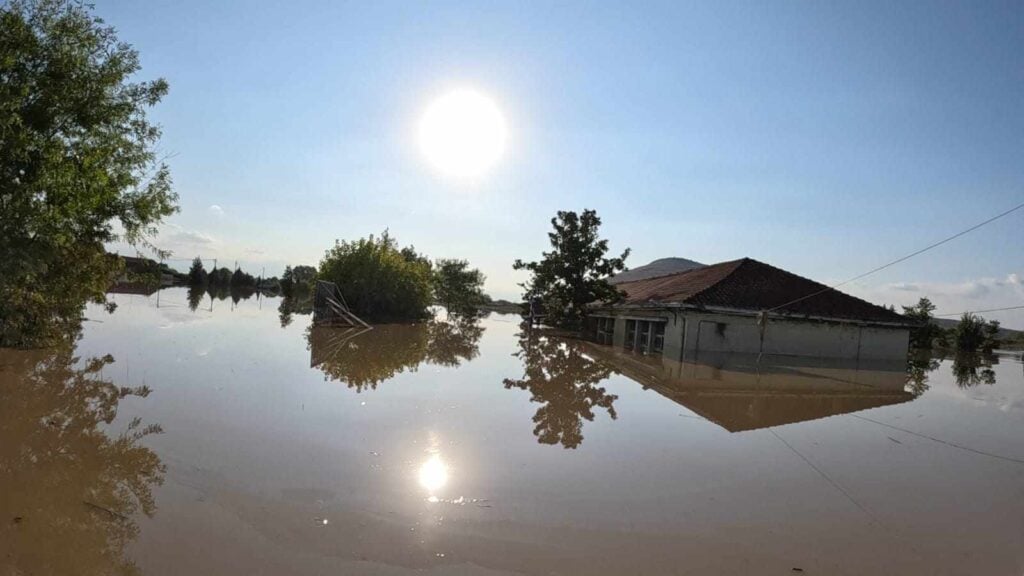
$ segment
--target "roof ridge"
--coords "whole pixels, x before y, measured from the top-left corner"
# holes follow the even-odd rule
[[[686,298],[687,301],[692,300],[698,297],[705,292],[717,286],[728,279],[747,263],[754,260],[748,257],[744,257],[736,260],[723,262],[711,266],[730,264],[735,264],[735,266],[726,274],[721,278],[697,291]]]

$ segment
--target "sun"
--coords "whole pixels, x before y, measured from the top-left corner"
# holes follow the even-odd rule
[[[419,140],[422,151],[430,162],[439,170],[448,175],[461,178],[479,177],[495,164],[504,152],[506,136],[506,127],[503,115],[491,99],[473,90],[463,89],[448,93],[431,103],[422,117],[419,128]]]

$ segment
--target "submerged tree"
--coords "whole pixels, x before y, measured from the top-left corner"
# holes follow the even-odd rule
[[[427,318],[432,296],[431,268],[428,261],[417,258],[410,258],[399,249],[396,241],[386,231],[379,237],[371,236],[351,242],[336,242],[335,246],[327,251],[320,264],[318,278],[335,283],[339,288],[352,312],[367,321],[404,321]]]
[[[208,274],[204,266],[201,258],[197,256],[192,262],[188,275],[188,281],[189,285],[194,287],[198,286],[201,287],[206,285],[208,281]]]
[[[621,293],[606,279],[625,269],[625,260],[630,252],[628,248],[618,257],[607,259],[608,241],[599,237],[600,219],[594,210],[584,210],[581,215],[571,211],[559,211],[551,221],[554,231],[548,234],[553,251],[543,253],[541,261],[527,262],[517,259],[512,267],[517,270],[528,270],[532,276],[524,286],[524,299],[530,301],[537,296],[543,301],[549,323],[568,329],[578,329],[582,327],[587,305],[593,303],[613,303],[622,298]]]
[[[903,306],[903,316],[918,325],[911,330],[910,339],[911,348],[926,350],[931,349],[934,345],[945,346],[946,342],[945,331],[941,327],[934,323],[933,313],[937,307],[927,298],[923,296],[915,306]]]
[[[311,291],[313,282],[315,281],[317,271],[315,267],[303,265],[298,265],[294,267],[290,266],[286,266],[285,270],[280,282],[283,295],[288,296],[300,295]]]
[[[161,131],[146,118],[146,111],[168,92],[165,80],[146,82],[133,81],[140,68],[138,54],[92,13],[88,4],[67,0],[14,0],[0,6],[0,346],[38,346],[52,342],[77,327],[86,301],[103,302],[105,291],[124,263],[106,254],[104,243],[120,238],[132,245],[152,247],[147,238],[154,234],[157,223],[177,210],[168,168],[157,160],[154,150]]]
[[[521,379],[503,379],[504,388],[528,390],[531,394],[530,400],[541,404],[533,418],[535,425],[534,434],[542,444],[560,444],[567,449],[576,449],[583,441],[583,420],[593,421],[595,409],[604,408],[613,420],[617,418],[613,403],[618,398],[597,385],[615,373],[611,368],[586,356],[577,342],[545,336],[530,331],[519,334],[519,350],[515,355],[523,362],[524,374]]]
[[[478,269],[470,268],[468,261],[453,259],[439,259],[434,266],[434,292],[436,301],[444,307],[449,315],[468,317],[477,315],[480,307],[489,300],[483,292],[485,277]]]
[[[68,344],[50,350],[0,350],[0,439],[0,508],[5,514],[0,524],[1,571],[6,574],[138,574],[137,566],[125,557],[125,548],[138,534],[137,513],[151,516],[157,511],[151,488],[163,482],[165,468],[156,454],[140,442],[144,436],[160,433],[160,427],[132,419],[119,433],[112,430],[120,401],[131,396],[146,397],[149,389],[119,387],[102,377],[103,369],[114,360],[109,356],[82,362]],[[71,553],[54,553],[55,546]]]
[[[972,352],[976,351],[991,352],[998,344],[998,336],[1000,325],[999,321],[990,321],[986,322],[984,318],[966,311],[962,316],[960,322],[953,331],[954,342],[957,350],[963,352]]]

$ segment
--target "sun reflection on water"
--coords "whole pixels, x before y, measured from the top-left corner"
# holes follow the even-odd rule
[[[418,479],[420,486],[429,492],[432,498],[436,496],[435,493],[445,486],[448,480],[448,467],[443,461],[438,454],[432,454],[429,459],[420,466],[418,473]]]

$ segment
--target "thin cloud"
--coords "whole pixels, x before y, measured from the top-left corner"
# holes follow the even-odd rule
[[[886,305],[907,306],[915,304],[921,297],[927,297],[937,306],[936,314],[954,314],[965,311],[999,308],[1024,305],[1024,284],[1019,273],[1010,273],[1002,277],[985,277],[970,279],[958,282],[898,282],[874,286],[859,284],[849,288],[849,292],[875,303]],[[1024,314],[1019,311],[985,313],[987,318],[1000,320],[1010,328],[1024,329]]]

